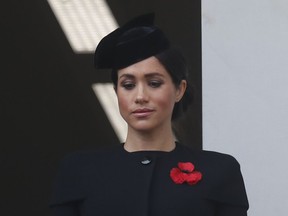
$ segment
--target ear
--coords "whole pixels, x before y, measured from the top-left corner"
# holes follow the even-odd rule
[[[175,102],[179,102],[182,98],[186,90],[187,86],[187,81],[185,80],[181,80],[180,84],[179,85],[176,90],[176,98]]]

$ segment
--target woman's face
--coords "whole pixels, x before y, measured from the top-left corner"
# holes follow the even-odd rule
[[[181,82],[180,86],[176,88],[169,74],[160,62],[155,57],[151,57],[127,67],[118,71],[118,80],[116,92],[117,94],[120,112],[122,116],[127,123],[129,127],[139,131],[146,131],[167,126],[171,126],[171,118],[173,109],[175,102],[179,101],[183,95],[186,87],[186,83],[185,79]]]

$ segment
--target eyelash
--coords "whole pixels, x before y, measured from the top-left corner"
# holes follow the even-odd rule
[[[152,80],[154,81],[150,81],[148,85],[152,87],[152,88],[156,88],[160,87],[163,83],[162,81],[158,81]]]
[[[134,82],[125,82],[121,83],[121,85],[124,89],[128,90],[132,90],[136,85]],[[164,82],[160,81],[153,80],[148,82],[148,86],[150,86],[152,88],[159,88],[163,83]]]
[[[124,89],[129,90],[133,89],[135,86],[135,84],[131,82],[125,82],[120,85],[124,88]]]

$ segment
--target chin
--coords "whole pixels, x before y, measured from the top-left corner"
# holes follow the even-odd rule
[[[146,121],[148,122],[143,121],[141,122],[137,122],[129,125],[129,126],[134,129],[133,130],[141,132],[150,132],[155,130],[160,127],[162,127],[160,126],[162,125],[157,122],[152,122]]]
[[[134,129],[135,130],[141,130],[139,131],[146,130],[150,130],[154,128],[155,127],[155,123],[154,125],[151,121],[147,121],[143,120],[145,121],[141,120],[143,121],[135,121],[127,122],[128,126]]]
[[[152,127],[148,125],[143,125],[139,126],[141,125],[135,125],[137,126],[134,125],[129,126],[134,129],[133,130],[141,132],[147,132],[151,131],[156,127]]]

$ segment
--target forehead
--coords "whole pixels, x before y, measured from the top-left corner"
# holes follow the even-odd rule
[[[146,59],[131,65],[125,68],[118,70],[118,77],[120,78],[124,76],[149,76],[147,75],[154,76],[162,76],[164,77],[169,76],[169,75],[165,68],[159,61],[156,57],[153,56]]]

